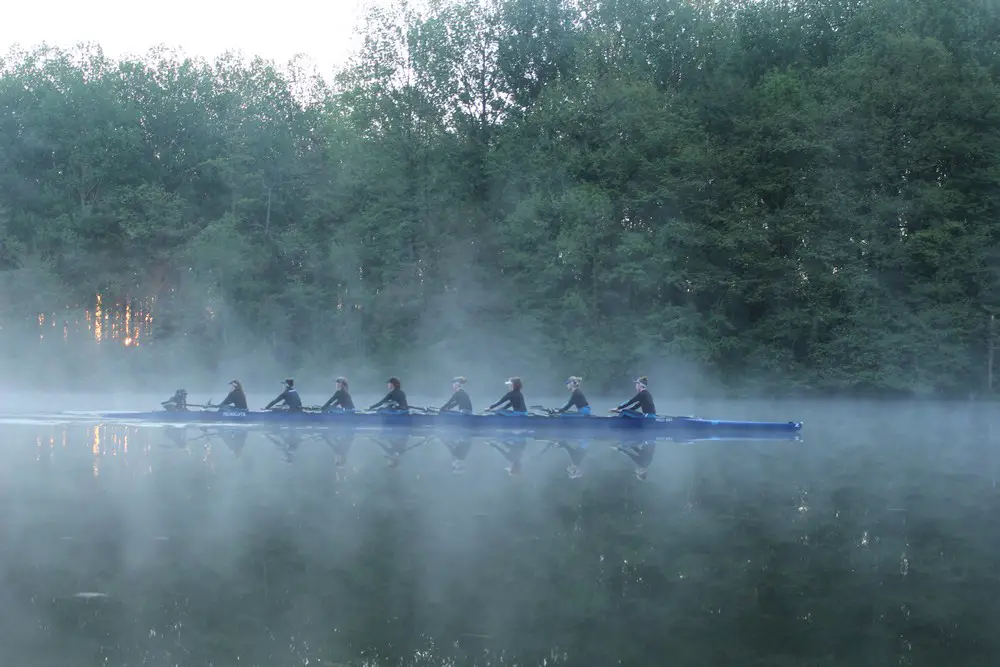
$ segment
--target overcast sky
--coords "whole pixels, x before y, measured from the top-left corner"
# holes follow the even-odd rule
[[[0,55],[16,44],[27,49],[43,42],[60,46],[71,46],[82,41],[99,43],[108,55],[141,54],[160,44],[182,50],[185,54],[211,58],[229,49],[238,49],[249,55],[259,55],[284,63],[299,53],[305,53],[326,76],[345,59],[352,46],[352,32],[367,0],[169,0],[158,2],[138,2],[134,0],[13,0],[6,2],[0,26]]]

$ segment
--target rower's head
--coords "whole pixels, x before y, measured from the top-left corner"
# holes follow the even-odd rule
[[[582,378],[577,376],[570,376],[565,383],[568,389],[571,391],[578,389],[582,383]]]
[[[348,388],[348,382],[346,378],[342,377],[338,377],[336,380],[336,385],[338,389],[347,390]]]
[[[288,389],[293,389],[294,387],[294,379],[290,378],[288,378],[283,381],[283,385]]]
[[[505,384],[513,390],[518,390],[522,389],[523,385],[521,379],[518,377],[512,377],[507,380]]]
[[[459,390],[463,388],[467,382],[466,378],[461,376],[453,378],[452,383],[453,390],[457,392]]]
[[[390,389],[400,389],[401,385],[399,378],[393,376],[387,379],[387,383]]]
[[[641,376],[635,380],[635,386],[638,392],[646,389],[648,384],[648,380],[646,376]]]
[[[243,388],[241,382],[237,380],[232,380],[229,384],[235,388],[233,389],[235,389],[242,392]]]
[[[178,398],[186,398],[187,394],[186,390],[182,389],[178,389],[175,393],[175,397]]]

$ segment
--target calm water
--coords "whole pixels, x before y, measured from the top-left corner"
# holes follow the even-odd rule
[[[0,419],[0,527],[0,665],[290,666],[295,665],[622,665],[739,666],[987,665],[1000,656],[1000,540],[997,529],[998,423],[988,410],[963,407],[758,406],[737,404],[697,411],[704,416],[806,420],[803,442],[659,442],[644,482],[636,477],[636,464],[605,441],[519,442],[348,439],[290,432],[120,426],[82,421]]]

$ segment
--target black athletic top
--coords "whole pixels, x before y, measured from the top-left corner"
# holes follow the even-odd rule
[[[409,409],[406,396],[401,388],[394,388],[380,401],[369,408],[371,411],[381,406],[385,405],[391,409],[404,410]]]
[[[490,411],[502,405],[504,409],[508,409],[514,412],[527,412],[525,400],[520,389],[512,389],[498,401],[489,407]]]
[[[246,396],[243,390],[235,387],[217,407],[222,408],[231,405],[236,409],[247,410],[248,408]]]
[[[472,412],[473,410],[470,397],[464,389],[458,389],[453,395],[446,404],[440,408],[440,412],[447,411],[457,407],[459,411],[468,412]]]
[[[347,410],[351,410],[355,409],[352,399],[347,390],[343,389],[338,389],[335,393],[321,408],[322,411],[332,407],[338,407]]]
[[[302,403],[296,389],[292,388],[288,388],[268,404],[264,409],[269,409],[280,402],[284,402],[284,405],[291,411],[301,411],[302,407]]]
[[[634,409],[638,406],[639,411],[645,414],[656,414],[656,411],[652,396],[648,390],[643,389],[628,401],[618,406],[619,410],[625,410]]]
[[[578,410],[589,406],[589,403],[580,389],[576,388],[572,393],[566,405],[557,412],[563,413],[567,411],[572,407],[576,407]]]

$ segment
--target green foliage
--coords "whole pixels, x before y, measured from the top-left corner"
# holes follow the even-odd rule
[[[597,386],[670,364],[692,363],[722,384],[760,389],[965,393],[985,386],[989,312],[997,312],[1000,227],[1000,63],[995,45],[1000,13],[994,4],[887,0],[721,1],[439,0],[418,11],[404,2],[371,10],[363,25],[364,44],[330,86],[301,70],[226,56],[211,64],[154,51],[144,58],[112,61],[97,48],[12,52],[0,65],[0,223],[4,232],[0,266],[16,282],[28,266],[58,277],[71,301],[96,292],[158,296],[160,339],[182,334],[216,352],[237,330],[250,331],[287,365],[362,359],[381,365],[402,364],[431,346],[461,350],[460,361],[471,362],[483,347],[463,343],[502,340],[511,326],[530,353],[509,352],[512,365],[545,358],[586,373]]]

